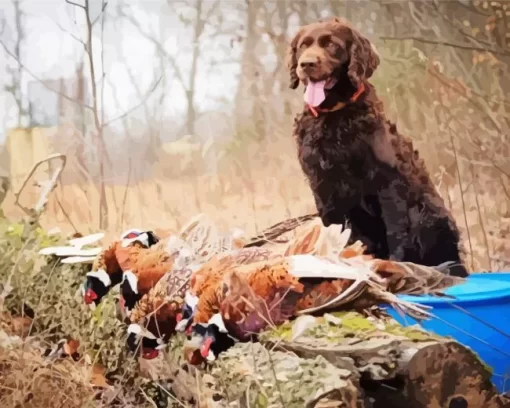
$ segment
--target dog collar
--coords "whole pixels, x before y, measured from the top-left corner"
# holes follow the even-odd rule
[[[324,113],[337,111],[343,108],[349,104],[355,102],[365,90],[365,86],[362,82],[358,89],[347,102],[338,102],[331,108],[326,109],[326,108],[313,107],[307,104],[307,107],[313,115],[314,117],[318,117],[320,113]]]

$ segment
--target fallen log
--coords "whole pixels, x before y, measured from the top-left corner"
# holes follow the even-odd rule
[[[505,408],[510,406],[510,400],[498,394],[490,381],[491,373],[471,350],[450,339],[437,336],[417,328],[404,328],[389,318],[375,320],[353,312],[332,314],[317,318],[313,326],[303,331],[298,322],[290,322],[260,335],[260,343],[240,343],[221,355],[216,362],[207,367],[190,367],[180,359],[177,367],[175,355],[183,352],[178,346],[164,364],[168,368],[173,364],[171,387],[173,394],[183,401],[199,407],[292,407],[419,408],[431,407],[446,408]]]

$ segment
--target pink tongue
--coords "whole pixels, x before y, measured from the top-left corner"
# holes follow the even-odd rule
[[[304,101],[309,105],[313,107],[319,106],[326,98],[324,89],[326,82],[325,80],[318,82],[313,82],[309,81],[305,91],[304,97]]]

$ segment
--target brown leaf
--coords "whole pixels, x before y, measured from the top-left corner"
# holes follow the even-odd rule
[[[104,388],[107,388],[109,385],[106,380],[105,375],[106,370],[102,365],[98,364],[94,364],[91,369],[90,381],[91,385]]]
[[[81,343],[77,340],[71,339],[64,344],[63,348],[65,353],[70,356],[77,352],[80,344]]]
[[[27,336],[29,333],[32,323],[32,319],[31,319],[27,317],[13,317],[11,321],[11,323],[13,334],[17,335],[22,338]]]

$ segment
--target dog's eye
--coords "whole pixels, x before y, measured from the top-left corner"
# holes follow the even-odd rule
[[[320,38],[319,39],[319,45],[324,48],[328,47],[333,44],[332,39],[331,41],[331,36],[327,35],[329,36],[324,36]]]
[[[299,47],[300,49],[304,49],[309,47],[313,42],[313,39],[309,37],[307,37],[303,39]]]

